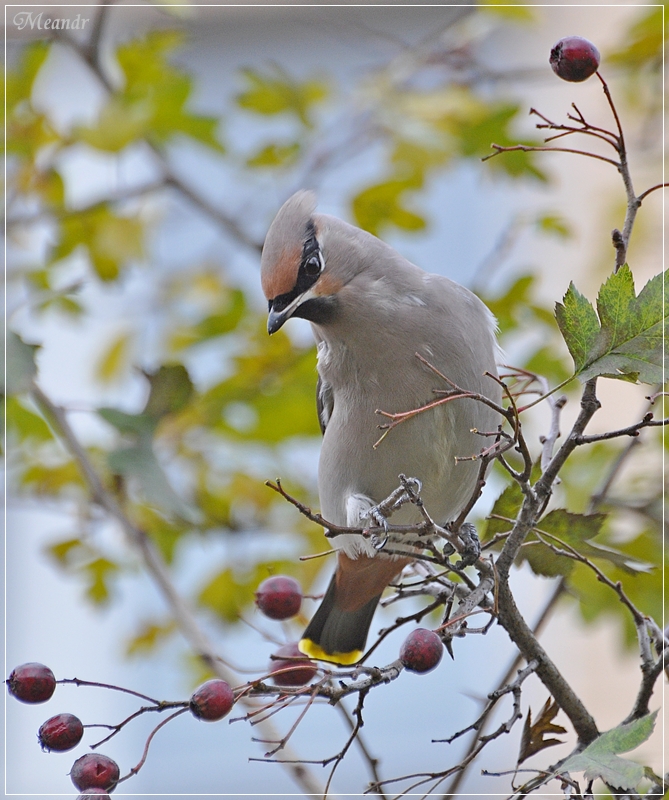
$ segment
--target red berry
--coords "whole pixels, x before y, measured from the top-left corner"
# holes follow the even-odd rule
[[[201,685],[192,695],[190,701],[190,709],[194,716],[200,719],[208,721],[217,721],[228,715],[234,704],[234,695],[228,683],[220,679],[213,679]]]
[[[296,641],[282,646],[274,655],[268,668],[274,683],[279,686],[302,686],[309,682],[317,672],[317,666],[300,651]]]
[[[56,680],[52,671],[45,665],[35,662],[31,662],[19,666],[14,669],[6,682],[10,693],[19,700],[26,703],[42,703],[50,699],[56,687]]]
[[[596,72],[600,64],[600,54],[597,48],[590,41],[578,36],[569,36],[562,39],[555,44],[551,50],[549,61],[554,72],[564,80],[572,82],[580,82],[585,80]]]
[[[120,770],[115,761],[101,754],[95,753],[87,753],[74,762],[70,776],[76,788],[83,792],[95,788],[110,790],[117,784],[120,776]]]
[[[73,748],[81,741],[84,730],[82,722],[74,715],[67,713],[63,713],[49,719],[39,728],[38,739],[43,750],[64,752]]]
[[[400,650],[400,660],[407,670],[418,673],[424,673],[430,671],[438,665],[443,655],[443,643],[437,634],[430,630],[422,628],[418,628],[411,632],[404,642]]]
[[[294,578],[286,576],[273,576],[264,580],[257,589],[255,597],[257,606],[267,617],[277,620],[283,620],[294,616],[299,612],[302,599],[302,594],[300,585]]]

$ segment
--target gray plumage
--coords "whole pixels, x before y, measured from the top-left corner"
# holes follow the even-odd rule
[[[493,409],[471,399],[457,399],[423,413],[399,425],[375,448],[384,419],[376,411],[405,412],[437,399],[433,390],[450,388],[415,356],[417,352],[458,386],[501,401],[499,384],[484,373],[496,374],[495,318],[472,292],[445,277],[424,272],[379,239],[332,216],[315,214],[315,197],[309,192],[298,192],[283,205],[268,233],[262,259],[262,282],[270,304],[269,332],[276,330],[292,315],[310,319],[318,346],[319,415],[324,432],[318,478],[321,512],[326,519],[339,525],[366,525],[366,512],[396,489],[400,472],[421,480],[424,505],[436,522],[443,524],[456,517],[474,490],[479,462],[456,462],[456,456],[473,456],[491,442],[471,431],[494,432],[500,421]],[[358,537],[336,537],[332,543],[354,560],[362,556],[389,560]],[[419,519],[417,508],[406,504],[391,520],[402,524]]]

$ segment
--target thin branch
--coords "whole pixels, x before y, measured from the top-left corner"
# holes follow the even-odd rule
[[[189,708],[189,701],[177,701],[175,702],[162,702],[153,706],[146,706],[142,707],[121,722],[115,725],[105,725],[101,724],[85,725],[84,728],[93,727],[104,727],[111,731],[105,738],[91,745],[91,749],[96,749],[118,734],[128,723],[145,713],[152,712],[159,712],[175,708]]]
[[[378,769],[379,759],[372,756],[360,732],[361,725],[356,729],[356,724],[351,718],[344,704],[340,702],[335,705],[340,710],[347,725],[352,732],[356,734],[356,740],[364,759],[368,766],[373,778],[373,783],[378,785],[381,780]],[[387,800],[386,796],[379,787],[378,793],[382,800]]]
[[[648,412],[642,420],[625,428],[592,435],[581,435],[576,438],[576,444],[580,446],[624,436],[636,437],[643,428],[652,427],[661,427],[669,424],[669,419],[654,420],[652,412]]]
[[[76,678],[71,679],[60,679],[55,682],[58,684],[73,684],[77,686],[88,686],[98,688],[104,688],[128,694],[147,701],[157,706],[161,705],[161,701],[155,699],[147,695],[122,687],[114,685],[92,681],[87,681]]]
[[[116,786],[122,782],[134,776],[140,771],[147,759],[150,745],[154,737],[160,729],[177,717],[189,710],[187,707],[178,710],[157,725],[149,735],[146,742],[143,754],[139,762],[124,776],[117,781]]]
[[[581,155],[606,162],[614,166],[618,169],[620,168],[619,162],[601,155],[585,151],[575,149],[554,147],[522,145],[506,146],[501,146],[492,142],[491,147],[496,151],[480,160],[486,161],[502,153],[507,152],[519,151],[524,152],[563,152]]]
[[[479,731],[483,723],[487,718],[499,700],[505,695],[511,692],[514,696],[514,708],[512,717],[502,726],[503,730],[485,737],[481,736],[479,740],[487,742],[499,736],[501,732],[509,732],[514,723],[522,716],[520,712],[520,697],[522,684],[527,677],[535,672],[539,662],[533,661],[523,669],[518,671],[517,679],[497,689],[488,695],[488,702],[484,710],[477,720],[473,723],[445,739],[432,739],[436,743],[440,742],[451,743],[469,731]]]
[[[657,190],[664,188],[669,187],[669,183],[660,183],[651,187],[640,194],[637,198],[638,202],[641,204],[646,197],[651,193]]]

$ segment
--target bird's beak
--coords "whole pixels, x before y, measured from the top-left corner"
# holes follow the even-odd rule
[[[311,288],[301,294],[295,297],[288,305],[281,309],[276,309],[272,306],[269,312],[267,324],[268,335],[271,335],[277,332],[290,317],[294,315],[299,306],[306,301],[313,298],[315,295]]]
[[[269,335],[276,333],[290,316],[286,314],[286,309],[279,311],[271,309],[268,316],[267,325],[267,330]]]

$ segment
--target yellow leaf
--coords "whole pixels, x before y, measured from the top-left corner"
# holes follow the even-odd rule
[[[101,383],[108,384],[120,379],[129,365],[132,341],[133,343],[133,333],[126,331],[117,336],[105,350],[96,367],[95,376]]]

